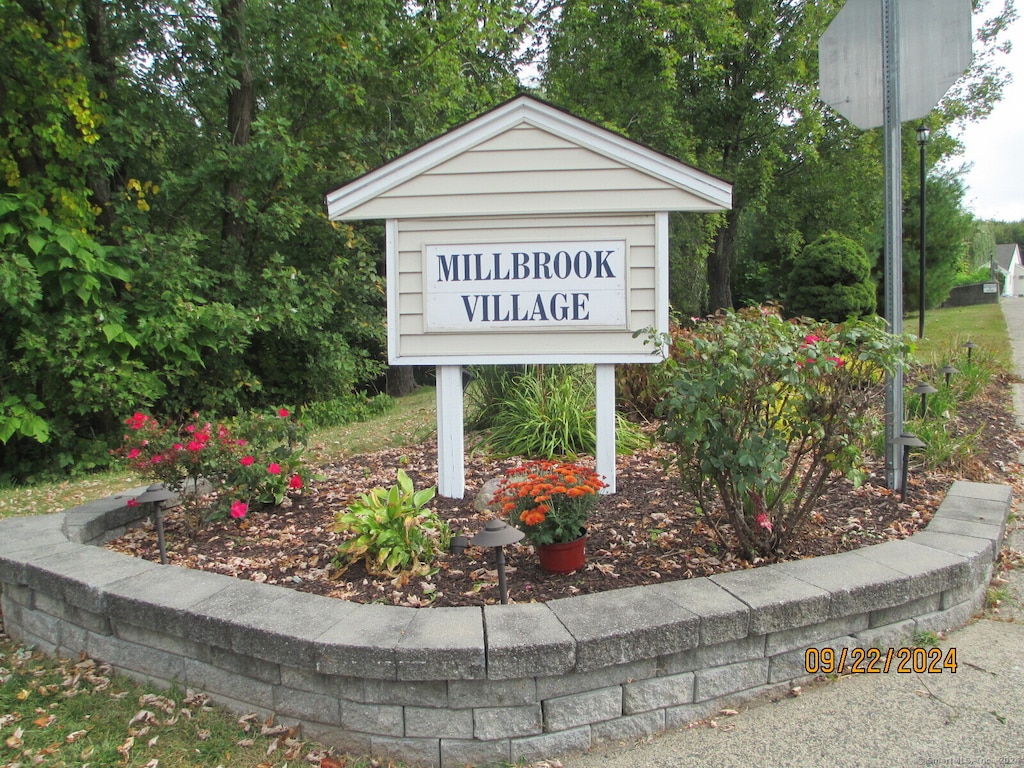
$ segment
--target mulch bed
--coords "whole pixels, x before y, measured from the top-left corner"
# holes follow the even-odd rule
[[[405,581],[371,576],[358,561],[342,572],[334,561],[340,536],[332,530],[334,518],[361,491],[394,484],[397,468],[405,469],[419,489],[436,483],[436,445],[426,444],[356,456],[317,470],[321,477],[283,508],[210,525],[195,538],[187,537],[177,512],[165,516],[170,563],[364,603],[373,602],[417,607],[478,605],[499,602],[492,552],[470,547],[462,556],[443,555],[433,576]],[[590,520],[586,568],[563,576],[541,571],[533,548],[524,544],[505,547],[510,602],[537,602],[624,587],[705,576],[767,564],[738,557],[694,508],[693,499],[681,490],[678,477],[663,467],[664,447],[656,447],[618,459],[615,495],[604,497]],[[911,459],[907,501],[885,488],[882,464],[873,462],[868,481],[858,489],[843,481],[820,502],[790,559],[827,555],[908,536],[928,523],[954,479],[1020,484],[1019,457],[1024,441],[1013,416],[1008,379],[994,383],[986,397],[977,399],[946,425],[953,434],[978,434],[971,463],[950,471],[926,473]],[[473,497],[484,482],[519,462],[468,455],[465,500],[438,498],[431,505],[455,529],[472,537],[492,514],[474,512]],[[106,545],[114,550],[153,560],[158,559],[155,532],[149,523]]]

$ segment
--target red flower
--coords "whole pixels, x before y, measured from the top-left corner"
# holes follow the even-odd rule
[[[133,448],[128,451],[127,458],[130,459],[134,459],[141,455],[141,451],[137,448]]]
[[[267,472],[272,475],[277,475],[281,474],[282,469],[280,465],[276,462],[270,464],[267,468]]]
[[[230,513],[231,517],[237,519],[243,518],[246,516],[248,509],[247,503],[237,500],[232,503]]]
[[[140,429],[149,421],[150,417],[140,412],[136,412],[124,422],[132,429],[136,431]]]
[[[250,466],[254,463],[255,459],[253,456],[249,455],[241,458],[239,463],[244,466]]]
[[[134,499],[129,499],[126,503],[128,507],[135,507],[140,506],[140,502],[136,499],[132,498]]]
[[[293,475],[289,481],[289,488],[296,490],[303,488],[303,481],[300,475]]]
[[[773,530],[773,525],[766,513],[762,512],[755,516],[755,522],[761,527],[765,529],[770,532]]]
[[[289,410],[285,408],[281,408],[277,410],[277,415],[281,418],[289,418],[290,414]]]
[[[188,451],[197,452],[202,450],[204,446],[203,442],[199,440],[192,440],[185,446]]]

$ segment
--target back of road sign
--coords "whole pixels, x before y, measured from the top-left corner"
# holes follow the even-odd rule
[[[898,0],[900,40],[900,116],[903,121],[924,119],[971,63],[971,0]],[[883,125],[883,105],[881,0],[848,0],[819,41],[819,85],[821,98],[856,126],[865,130]]]

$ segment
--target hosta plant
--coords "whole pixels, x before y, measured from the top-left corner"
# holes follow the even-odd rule
[[[357,499],[336,517],[335,531],[348,536],[338,547],[338,564],[343,572],[353,562],[362,558],[369,573],[393,578],[403,583],[413,576],[422,576],[431,573],[433,559],[449,547],[451,532],[447,524],[426,506],[437,494],[434,486],[416,491],[412,481],[404,471],[398,470],[396,484],[387,489],[380,487],[359,495]]]
[[[841,477],[862,480],[863,450],[871,438],[883,407],[886,376],[892,374],[909,348],[907,337],[888,334],[880,318],[839,323],[784,320],[773,307],[764,307],[720,314],[659,343],[678,347],[665,363],[668,383],[658,411],[663,420],[658,434],[675,452],[671,459],[711,524],[718,526],[722,511],[731,531],[718,530],[723,543],[734,538],[746,556],[771,558],[788,553],[817,500]]]

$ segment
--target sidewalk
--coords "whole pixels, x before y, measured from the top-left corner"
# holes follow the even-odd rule
[[[1024,766],[1024,570],[1011,571],[1006,584],[996,585],[1004,599],[998,614],[991,614],[949,634],[940,646],[958,649],[956,674],[863,674],[808,686],[798,696],[741,707],[739,714],[716,717],[717,727],[702,725],[683,731],[669,732],[642,744],[620,745],[560,759],[563,768],[669,768],[729,766],[828,766],[858,768],[872,766]],[[1015,369],[1024,378],[1024,299],[1005,298],[1001,300],[1013,347]],[[1024,531],[1019,523],[1009,523],[1004,546],[1024,551]],[[1014,406],[1019,419],[1024,420],[1024,386],[1014,385]]]

